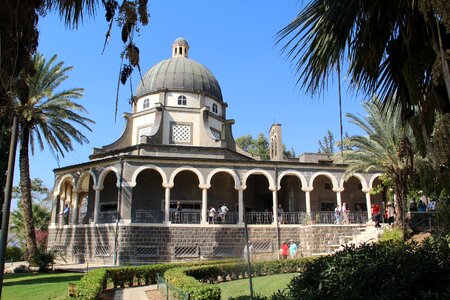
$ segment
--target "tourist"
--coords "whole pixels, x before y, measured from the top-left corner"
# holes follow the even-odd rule
[[[342,224],[349,224],[349,212],[347,204],[344,202],[342,206]]]
[[[432,212],[434,212],[436,209],[436,202],[433,198],[428,205],[428,210]]]
[[[387,209],[387,218],[389,226],[391,226],[392,223],[393,225],[395,213],[395,210],[392,204],[393,203],[388,203],[387,207],[386,211]]]
[[[175,211],[175,221],[176,223],[180,223],[181,219],[181,214],[182,210],[181,203],[179,202],[177,202],[177,205]]]
[[[381,217],[380,206],[377,204],[372,204],[372,218],[375,222],[375,226],[377,229],[381,228],[380,221],[381,223]]]
[[[295,258],[297,251],[297,244],[293,241],[295,240],[290,240],[289,251],[290,258]]]
[[[63,217],[63,219],[64,225],[68,225],[70,209],[68,204],[66,204],[64,209],[62,213],[60,215],[64,216]]]
[[[281,204],[280,203],[277,210],[278,222],[278,223],[283,224],[283,215],[284,211]]]
[[[221,208],[220,209],[219,216],[221,220],[221,223],[226,223],[226,215],[229,210],[227,206],[225,205],[227,204],[223,204]]]
[[[412,198],[411,197],[409,204],[409,208],[410,212],[417,211],[417,206],[416,201]]]
[[[216,209],[212,206],[210,206],[209,213],[209,224],[214,224],[214,222],[216,214]]]
[[[335,211],[335,224],[340,224],[340,216],[341,214],[340,207],[341,206],[337,205],[335,207],[334,213]]]
[[[421,212],[426,212],[426,205],[420,198],[418,206],[418,211]]]
[[[362,223],[363,215],[361,206],[358,204],[356,204],[356,222],[358,223]]]
[[[288,257],[289,253],[289,247],[287,243],[288,242],[283,242],[281,246],[280,252],[282,256],[283,259],[286,259]]]

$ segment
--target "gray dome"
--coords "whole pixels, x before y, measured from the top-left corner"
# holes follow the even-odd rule
[[[218,100],[223,101],[221,89],[217,80],[211,72],[205,67],[199,63],[191,59],[181,56],[176,56],[169,59],[167,59],[155,65],[144,75],[137,88],[136,93],[137,97],[156,92],[162,89],[166,89],[170,91],[203,92],[208,96],[212,97]]]

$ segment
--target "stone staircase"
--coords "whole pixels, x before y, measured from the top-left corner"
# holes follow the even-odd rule
[[[351,236],[343,236],[340,240],[339,245],[331,245],[335,248],[333,252],[343,249],[343,245],[347,244],[348,245],[354,245],[358,246],[364,243],[374,243],[378,242],[378,238],[383,232],[385,228],[384,225],[379,229],[375,228],[374,224],[367,223],[367,225],[362,227],[358,228],[359,233],[355,235]]]

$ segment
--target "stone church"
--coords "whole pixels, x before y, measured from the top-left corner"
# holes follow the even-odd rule
[[[355,234],[366,226],[372,203],[382,204],[382,195],[370,195],[372,188],[379,184],[379,173],[355,174],[349,178],[344,178],[346,165],[336,165],[328,155],[306,153],[295,159],[283,157],[281,124],[273,124],[269,130],[270,160],[265,162],[237,147],[232,134],[233,119],[227,119],[226,112],[228,105],[223,98],[218,80],[205,66],[189,58],[189,44],[184,38],[177,38],[172,46],[171,58],[159,62],[146,72],[136,90],[130,113],[125,113],[126,125],[122,135],[113,143],[95,149],[87,162],[55,169],[54,194],[48,248],[60,251],[68,262],[95,262],[115,265],[241,256],[245,238],[245,222],[257,257],[276,257],[281,241],[293,239],[301,242],[301,251],[306,255],[331,251],[331,245],[340,242],[342,237]],[[350,211],[348,225],[335,224],[334,207],[346,202]],[[70,207],[70,216],[62,218],[65,205]]]

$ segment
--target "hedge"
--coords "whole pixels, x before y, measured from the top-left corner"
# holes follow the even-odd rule
[[[156,264],[141,266],[130,266],[115,268],[103,268],[93,270],[85,274],[77,285],[77,298],[90,300],[98,298],[102,292],[102,291],[106,289],[108,281],[112,282],[114,288],[123,288],[126,286],[131,286],[145,284],[145,285],[156,284],[156,277],[158,273],[161,274],[172,268],[225,263],[235,262],[236,260],[225,260],[218,261],[213,261],[194,262],[178,263]]]
[[[205,265],[177,268],[167,270],[164,274],[165,279],[175,286],[189,293],[192,300],[221,300],[221,291],[219,287],[213,283],[247,277],[247,265],[244,263],[223,263],[219,265]],[[264,261],[252,263],[252,274],[256,276],[298,272],[302,270],[305,265],[313,260],[312,258],[301,258],[297,259]]]

